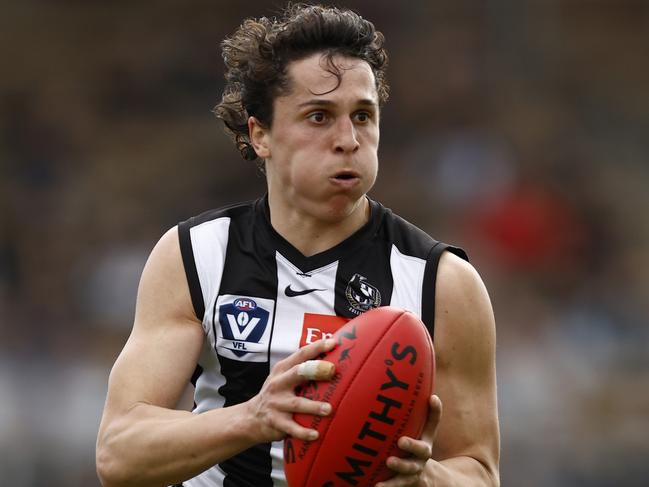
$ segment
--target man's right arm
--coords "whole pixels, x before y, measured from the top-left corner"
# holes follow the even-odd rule
[[[294,388],[302,380],[297,373],[299,363],[315,357],[333,345],[322,341],[303,348],[275,366],[260,393],[248,402],[199,414],[174,410],[195,368],[204,339],[202,326],[194,314],[179,247],[177,229],[175,228],[165,234],[154,249],[144,269],[139,289],[133,330],[110,375],[107,398],[97,441],[97,472],[104,486],[165,486],[185,480],[255,444],[281,439],[287,434],[306,439],[312,432],[291,420],[294,412],[321,414],[322,404],[295,397]]]

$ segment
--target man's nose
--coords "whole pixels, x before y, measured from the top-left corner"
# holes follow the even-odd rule
[[[359,145],[356,127],[351,119],[345,117],[337,121],[335,129],[334,142],[334,148],[336,152],[351,153],[358,151]]]

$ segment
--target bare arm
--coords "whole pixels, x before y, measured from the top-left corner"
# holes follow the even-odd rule
[[[431,414],[421,442],[402,437],[399,446],[414,456],[410,459],[389,458],[388,465],[401,475],[381,485],[385,487],[410,486],[445,487],[499,486],[499,431],[497,411],[495,360],[495,323],[489,298],[481,279],[472,266],[449,252],[445,252],[441,259],[437,278],[435,335],[434,340],[437,364],[435,394],[430,400]]]
[[[133,330],[110,375],[108,393],[97,442],[97,470],[103,486],[165,486],[185,480],[253,445],[279,439],[288,434],[306,439],[311,432],[292,421],[292,412],[320,414],[320,403],[296,398],[293,391],[300,378],[297,373],[297,365],[307,359],[314,358],[332,345],[318,342],[302,349],[276,365],[259,395],[245,403],[200,414],[174,410],[194,370],[204,339],[202,327],[194,314],[179,248],[177,228],[164,235],[153,251],[145,267],[140,284]]]
[[[428,462],[427,466],[433,486],[499,486],[499,431],[497,411],[495,353],[495,326],[492,308],[486,289],[474,268],[451,253],[445,252],[440,262],[437,285],[435,339],[437,358],[437,375],[436,392],[443,405],[443,413],[433,445],[433,461]]]

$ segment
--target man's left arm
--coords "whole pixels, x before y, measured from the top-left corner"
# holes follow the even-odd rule
[[[491,304],[483,282],[472,265],[446,251],[440,261],[437,278],[435,332],[434,341],[436,360],[435,394],[430,401],[430,417],[421,440],[402,438],[399,444],[401,448],[411,453],[413,457],[406,459],[389,458],[387,464],[399,474],[391,480],[378,484],[382,487],[422,486],[439,487],[499,486],[499,432],[497,408],[495,358],[495,324]]]

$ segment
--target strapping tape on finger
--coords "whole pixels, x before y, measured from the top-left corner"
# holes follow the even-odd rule
[[[308,360],[298,365],[297,371],[298,375],[308,380],[321,380],[329,378],[333,375],[334,368],[334,364],[330,362],[319,360]]]

